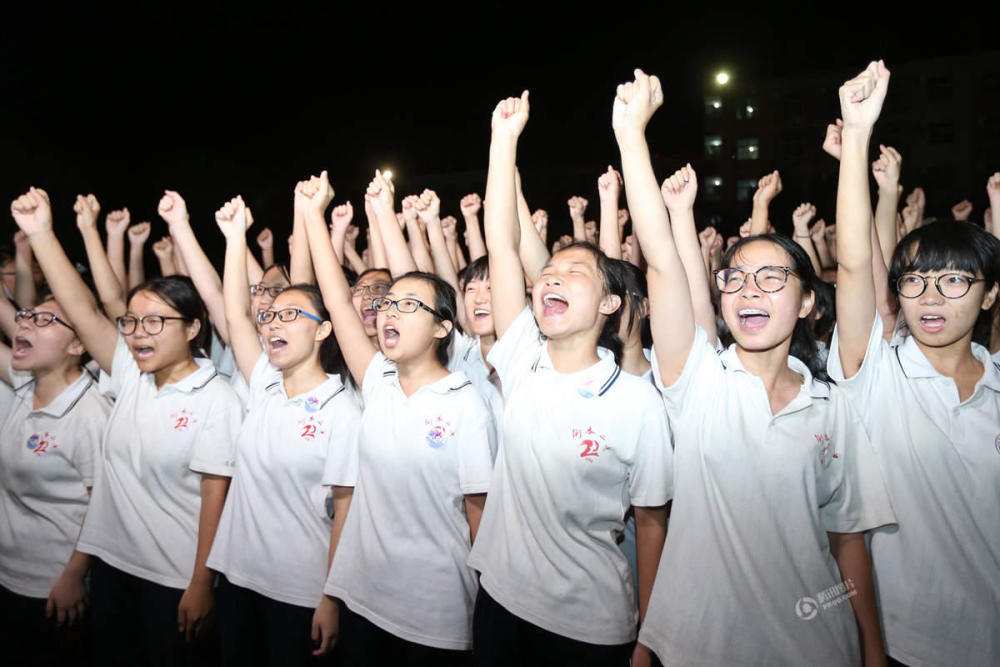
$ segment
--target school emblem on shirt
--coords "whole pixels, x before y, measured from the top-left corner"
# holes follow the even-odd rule
[[[58,448],[54,441],[54,435],[48,432],[41,434],[33,434],[27,439],[26,448],[36,455],[40,455],[51,449]]]
[[[299,435],[300,439],[310,441],[319,436],[325,435],[325,431],[321,420],[312,415],[298,420]]]
[[[320,407],[318,399],[313,396],[309,396],[306,400],[304,404],[305,410],[309,413],[314,413],[318,411]]]
[[[193,413],[182,408],[181,410],[170,415],[173,430],[178,431],[183,431],[194,424],[198,421],[193,414]]]
[[[606,449],[606,437],[589,427],[585,429],[572,429],[572,438],[577,441],[577,445],[580,449],[579,457],[588,461],[592,461],[599,456],[601,449]]]
[[[835,458],[839,460],[839,454],[837,453],[835,445],[827,434],[814,434],[815,439],[820,448],[819,455],[821,465],[825,470]]]
[[[425,419],[425,425],[429,429],[426,436],[426,443],[432,448],[436,449],[442,447],[447,441],[447,439],[454,436],[454,432],[451,428],[451,423],[439,416],[433,419],[429,418]]]

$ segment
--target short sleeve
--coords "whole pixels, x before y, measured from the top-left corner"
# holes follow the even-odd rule
[[[365,372],[362,382],[362,397],[365,405],[370,404],[372,394],[381,380],[385,372],[395,367],[393,363],[384,356],[383,352],[376,352],[372,358]]]
[[[528,371],[529,367],[524,360],[535,356],[542,344],[541,335],[530,307],[526,306],[494,345],[488,355],[488,361],[495,369],[500,380],[505,397],[509,397],[509,392],[513,391],[520,375]]]
[[[141,372],[127,344],[122,336],[119,334],[112,361],[111,374],[102,371],[100,378],[99,386],[101,393],[113,397],[118,396],[125,385],[139,377]]]
[[[463,434],[458,444],[459,462],[459,484],[463,494],[479,494],[488,492],[497,448],[497,439],[496,426],[492,414],[485,401],[473,386],[470,385],[462,390],[470,393],[469,406],[463,415]]]
[[[262,353],[259,357],[254,366],[251,373],[248,391],[248,406],[256,404],[266,392],[266,388],[270,386],[276,381],[284,381],[281,370],[270,364],[266,353]]]
[[[339,426],[329,439],[322,483],[327,486],[336,486],[353,487],[357,484],[359,461],[359,442],[361,411],[354,399],[345,388],[333,400],[336,404],[334,422]]]
[[[883,338],[883,322],[880,316],[876,313],[863,362],[857,373],[850,378],[845,378],[840,356],[839,343],[839,326],[835,327],[827,360],[827,369],[830,376],[841,388],[850,393],[857,406],[862,407],[869,404],[873,391],[877,391],[885,363],[888,359],[892,348]]]
[[[671,434],[666,412],[656,397],[653,389],[646,384],[643,389],[650,389],[649,400],[636,403],[647,405],[641,412],[643,421],[639,432],[629,470],[629,489],[632,505],[643,507],[658,507],[667,503],[673,496],[673,450]]]
[[[707,404],[698,401],[705,392],[716,393],[720,390],[725,380],[725,370],[717,352],[708,339],[707,333],[700,327],[696,325],[695,333],[687,359],[679,377],[672,385],[666,386],[663,382],[655,345],[652,351],[650,360],[652,368],[654,382],[663,397],[670,415],[675,418],[683,413],[687,417],[691,411],[688,407],[694,408],[700,405],[709,410],[711,406],[711,400]]]
[[[459,331],[455,331],[449,350],[449,356],[447,368],[451,372],[462,370],[465,358],[468,354],[471,347],[480,343],[477,339]]]
[[[97,407],[105,407],[94,405],[94,410],[83,416],[82,427],[79,432],[75,434],[75,443],[71,460],[74,467],[80,473],[83,484],[88,488],[94,485],[94,463],[97,458],[99,449],[106,426],[109,412],[106,408],[98,412]],[[96,387],[92,387],[87,393],[93,392],[91,403],[104,402],[104,398],[97,395]],[[92,406],[86,405],[80,406],[86,408]]]
[[[236,437],[240,429],[242,418],[242,410],[239,400],[221,375],[210,381],[219,385],[213,388],[213,404],[208,412],[213,416],[206,420],[197,437],[189,464],[191,470],[199,473],[231,477],[234,470]]]
[[[839,484],[830,497],[819,509],[820,521],[827,532],[849,533],[859,533],[896,522],[876,452],[861,423],[860,417],[847,396],[833,387],[832,399],[838,401],[835,436],[838,452],[834,454],[839,464]],[[836,464],[831,463],[827,470],[831,472]]]
[[[33,381],[33,376],[31,372],[19,371],[14,369],[11,364],[8,368],[8,376],[11,380],[10,385],[12,390],[16,391]]]

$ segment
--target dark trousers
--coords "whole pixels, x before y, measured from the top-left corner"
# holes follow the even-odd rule
[[[342,602],[340,606],[340,631],[335,652],[340,667],[377,667],[398,665],[409,667],[467,667],[473,664],[471,651],[449,650],[427,646],[408,641],[392,634],[375,625],[362,616],[353,612]]]
[[[119,570],[95,558],[91,571],[91,610],[93,634],[93,656],[95,664],[102,665],[200,666],[218,664],[218,635],[211,623],[204,624],[198,636],[190,643],[186,642],[184,634],[178,631],[177,611],[183,590],[162,586]]]
[[[312,657],[312,652],[316,647],[311,638],[314,609],[280,602],[229,582],[224,576],[220,576],[218,592],[219,625],[221,637],[222,665],[231,666],[265,667],[306,666],[330,664],[331,656]]]
[[[66,666],[81,667],[90,664],[88,640],[90,619],[87,613],[72,626],[57,627],[55,617],[47,619],[45,615],[47,599],[22,596],[0,586],[0,664],[33,667]]]
[[[492,598],[481,586],[476,601],[474,616],[474,653],[478,667],[508,667],[555,666],[562,665],[578,667],[609,667],[618,665],[628,667],[635,642],[617,645],[603,645],[586,643],[547,631],[514,615]]]

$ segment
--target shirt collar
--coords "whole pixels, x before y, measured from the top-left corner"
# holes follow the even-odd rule
[[[63,417],[76,405],[93,383],[93,379],[88,372],[84,371],[80,376],[47,405],[31,412],[43,414],[59,419]],[[32,395],[34,388],[34,384],[32,380]]]
[[[564,374],[576,387],[579,394],[585,398],[590,398],[602,396],[611,388],[620,375],[621,370],[615,360],[613,352],[606,348],[598,346],[597,351],[599,361],[589,367],[574,373]],[[543,368],[557,373],[548,351],[548,343],[543,341],[539,349],[538,357],[532,366],[532,371],[537,372]]]
[[[184,378],[175,383],[170,383],[163,386],[160,391],[169,389],[186,393],[192,393],[202,388],[218,375],[217,371],[213,363],[208,359],[200,357],[195,357],[194,360],[199,368]],[[155,383],[155,376],[151,373],[144,373],[149,382]]]
[[[898,361],[906,377],[911,378],[923,378],[944,377],[934,367],[921,350],[913,336],[906,336],[902,343],[895,348]],[[992,359],[987,349],[976,343],[972,343],[972,355],[984,366],[984,373],[979,383],[995,391],[1000,391],[1000,364]]]
[[[289,398],[286,393],[280,371],[275,381],[265,387],[265,392],[281,396],[290,404],[300,404],[305,406],[307,411],[313,412],[323,407],[335,396],[345,389],[340,376],[336,374],[327,374],[327,380],[320,385],[309,391]]]
[[[796,357],[788,355],[788,368],[803,376],[802,389],[800,395],[804,392],[812,399],[830,399],[830,388],[828,384],[815,379],[806,364]],[[720,358],[725,368],[730,371],[746,373],[752,375],[744,366],[736,350],[736,345],[732,344],[725,350],[720,353]]]
[[[462,388],[472,383],[464,372],[459,371],[450,373],[450,374],[430,384],[420,387],[414,395],[425,390],[428,390],[438,394],[444,395],[448,393]],[[383,381],[392,385],[402,391],[398,376],[398,370],[395,362],[387,359],[383,372]]]

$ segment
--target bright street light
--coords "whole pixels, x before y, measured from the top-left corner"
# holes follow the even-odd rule
[[[729,82],[730,78],[729,74],[725,71],[721,71],[716,74],[715,79],[717,84],[721,85],[725,85]]]

